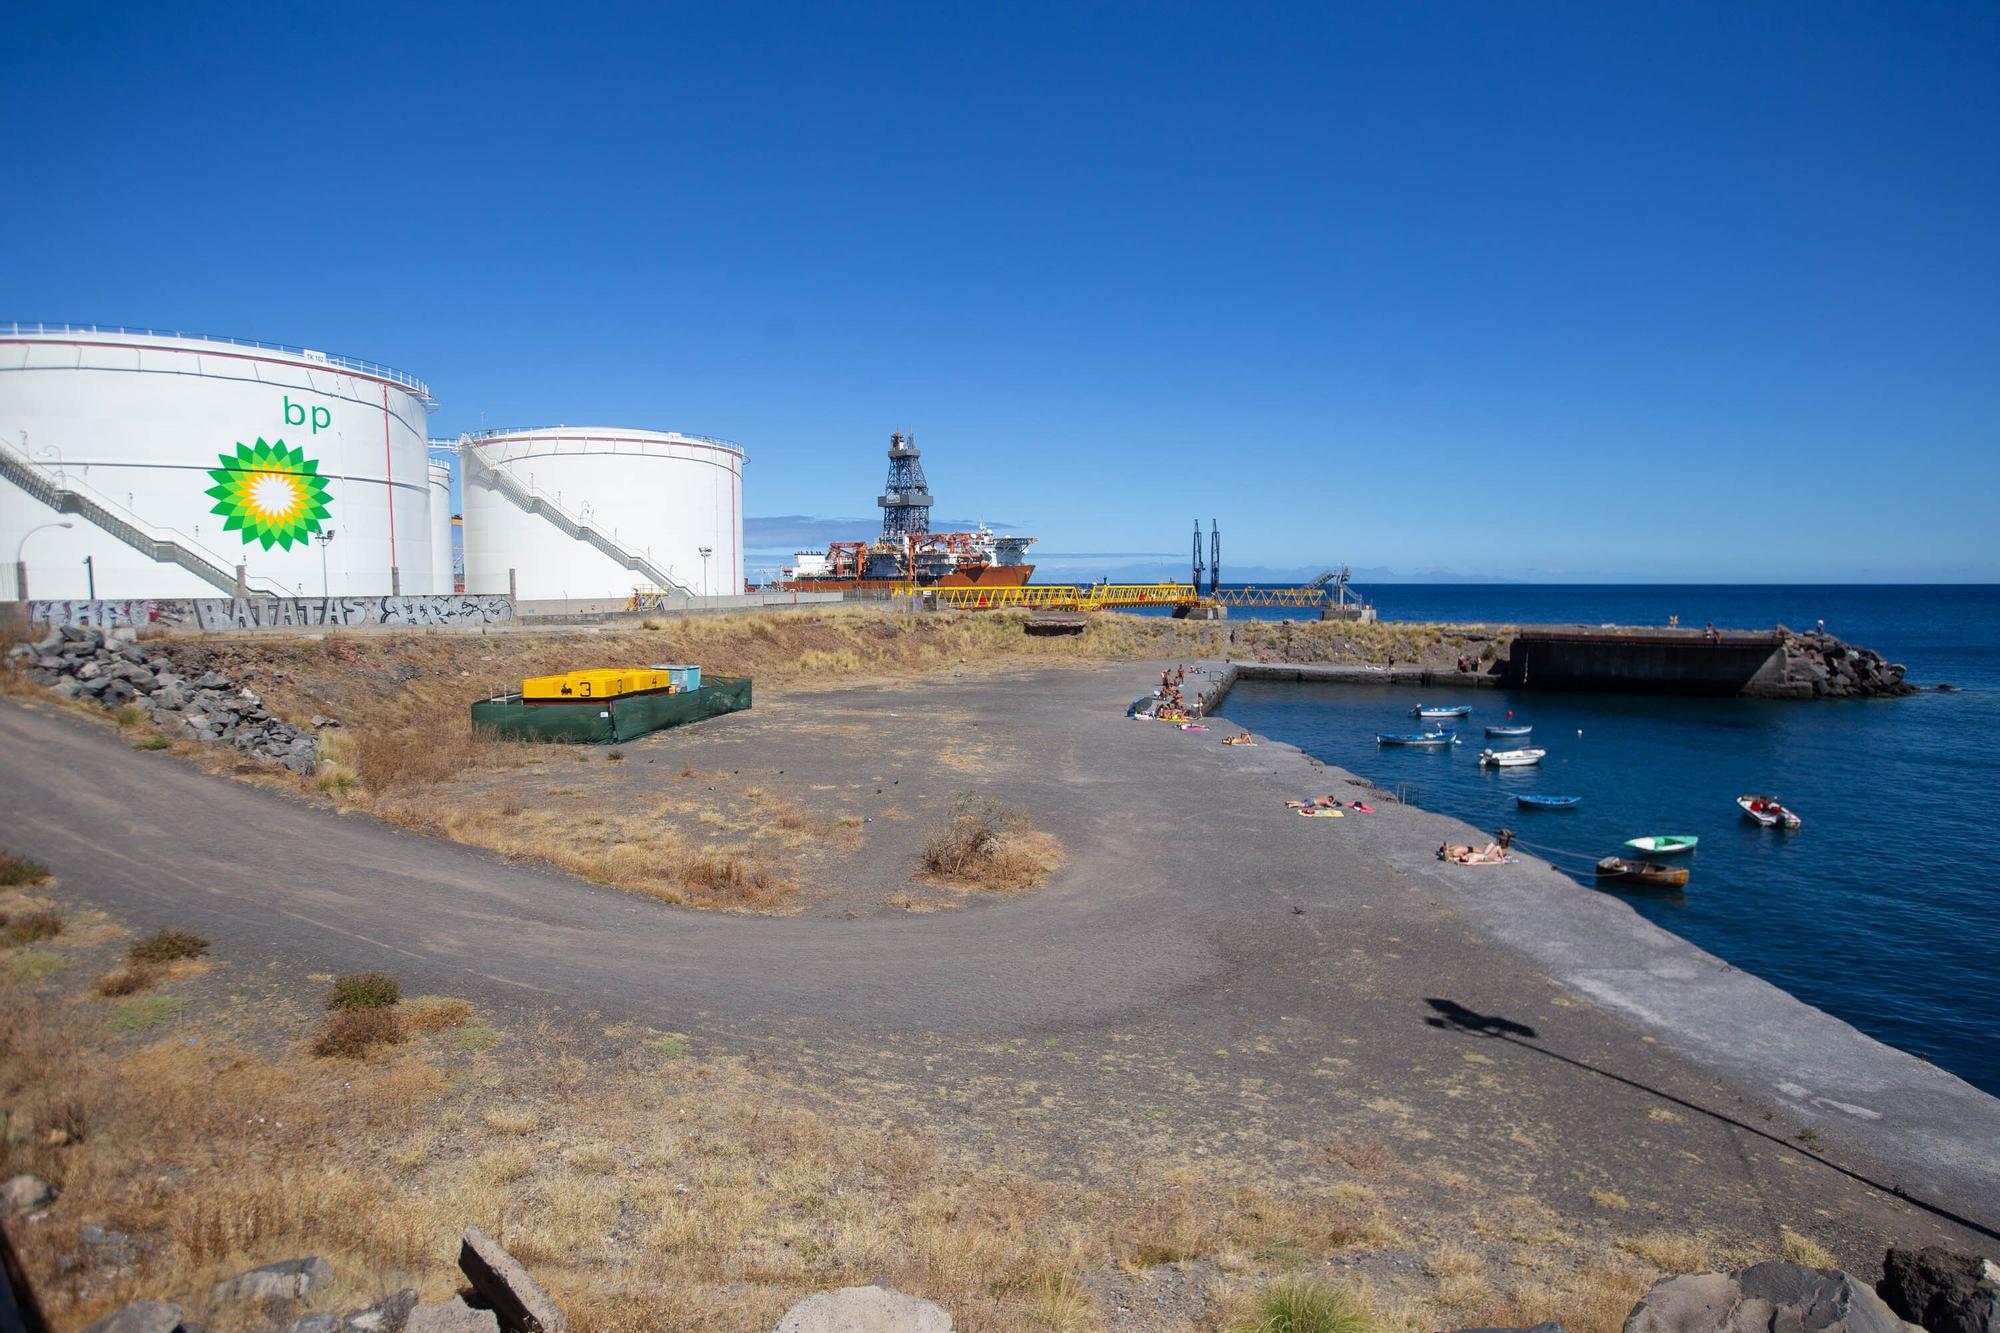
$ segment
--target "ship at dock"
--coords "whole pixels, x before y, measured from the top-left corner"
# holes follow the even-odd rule
[[[798,551],[779,586],[785,590],[889,592],[899,585],[926,587],[1019,587],[1025,585],[1036,568],[1024,558],[1035,537],[994,534],[982,521],[970,532],[937,533],[930,530],[929,512],[933,504],[913,436],[899,431],[890,436],[888,483],[876,500],[884,515],[881,535],[873,541],[835,541],[825,550]]]

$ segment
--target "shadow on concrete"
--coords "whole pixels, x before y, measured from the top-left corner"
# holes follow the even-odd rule
[[[1851,1180],[1905,1202],[1922,1211],[1993,1240],[2000,1240],[2000,1231],[1939,1205],[1906,1193],[1900,1186],[1884,1183],[1768,1131],[1580,1059],[1563,1054],[1537,1043],[1538,1032],[1533,1027],[1496,1015],[1483,1014],[1452,1000],[1432,997],[1424,1002],[1435,1012],[1424,1020],[1427,1026],[1505,1042],[1635,1090],[1768,1141]]]

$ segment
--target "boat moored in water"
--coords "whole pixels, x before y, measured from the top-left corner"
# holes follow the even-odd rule
[[[1801,828],[1802,822],[1800,817],[1781,804],[1775,797],[1744,795],[1737,798],[1737,803],[1747,817],[1764,827],[1780,827],[1787,830]]]
[[[1518,806],[1525,809],[1566,810],[1575,809],[1580,803],[1581,797],[1566,795],[1545,795],[1516,793],[1515,798]]]
[[[1459,718],[1468,716],[1471,711],[1470,706],[1418,706],[1412,710],[1412,714],[1420,718]]]
[[[1606,857],[1597,862],[1596,873],[1600,879],[1660,888],[1678,888],[1686,885],[1691,873],[1684,867],[1673,867],[1657,863],[1614,857]]]
[[[1376,733],[1377,745],[1400,746],[1442,746],[1455,744],[1457,740],[1456,733],[1447,729],[1420,733]]]
[[[1482,751],[1479,762],[1482,766],[1503,767],[1537,766],[1546,755],[1546,749],[1532,749],[1495,750],[1489,749]]]
[[[1490,725],[1485,728],[1485,735],[1490,738],[1527,738],[1532,732],[1534,728],[1530,725]]]
[[[1695,850],[1699,841],[1698,835],[1648,835],[1627,839],[1624,845],[1640,852],[1656,856],[1686,853]]]

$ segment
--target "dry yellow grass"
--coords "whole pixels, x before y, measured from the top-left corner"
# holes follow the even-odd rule
[[[1785,1261],[1815,1268],[1838,1268],[1838,1259],[1829,1249],[1810,1238],[1794,1231],[1789,1227],[1781,1227],[1779,1235],[1779,1255]]]
[[[767,1326],[805,1290],[887,1276],[899,1286],[944,1301],[969,1329],[1091,1328],[1096,1316],[1075,1271],[1115,1255],[1194,1258],[1287,1242],[1325,1252],[1383,1232],[1378,1216],[1331,1203],[1291,1202],[1190,1177],[1134,1187],[1126,1198],[958,1160],[938,1141],[827,1105],[729,1064],[661,1060],[646,1046],[549,1088],[559,1116],[516,1101],[492,1102],[494,1086],[527,1083],[522,1070],[489,1056],[461,1058],[421,1039],[361,1062],[261,1056],[219,1039],[188,1045],[178,1028],[151,1045],[115,1047],[60,1003],[8,994],[4,1093],[10,1130],[0,1149],[0,1169],[37,1171],[60,1186],[62,1217],[104,1220],[146,1241],[136,1270],[90,1289],[58,1281],[67,1231],[53,1226],[27,1234],[24,1254],[59,1322],[76,1326],[141,1293],[203,1311],[208,1284],[239,1266],[297,1252],[327,1254],[339,1271],[387,1288],[407,1282],[434,1298],[447,1294],[456,1229],[475,1223],[501,1237],[571,1312],[578,1329]],[[582,1056],[547,1033],[525,1059],[547,1088],[551,1065]]]
[[[1656,1230],[1625,1238],[1619,1242],[1619,1247],[1663,1272],[1677,1273],[1699,1271],[1712,1267],[1709,1261],[1713,1246],[1708,1237]]]
[[[1045,1173],[1003,1140],[953,1141],[914,1126],[912,1108],[862,1087],[803,1086],[711,1052],[708,1043],[626,1024],[582,1036],[515,1020],[503,1038],[463,1000],[429,995],[369,1013],[401,1012],[407,1041],[342,1059],[307,1053],[326,978],[301,982],[292,1004],[229,1004],[227,958],[163,974],[168,1008],[149,1027],[120,1032],[88,984],[125,944],[113,926],[45,941],[79,964],[32,983],[0,983],[0,1175],[32,1170],[61,1188],[54,1224],[25,1232],[24,1253],[60,1326],[80,1326],[137,1295],[176,1300],[201,1318],[207,1286],[230,1271],[298,1253],[326,1254],[342,1276],[335,1303],[357,1305],[405,1283],[435,1299],[449,1293],[457,1229],[476,1223],[513,1248],[567,1307],[581,1333],[641,1326],[765,1328],[804,1291],[881,1277],[947,1305],[962,1327],[993,1333],[1099,1329],[1107,1320],[1093,1292],[1156,1280],[1159,1265],[1177,1265],[1202,1296],[1159,1328],[1212,1331],[1275,1276],[1307,1273],[1335,1254],[1416,1247],[1428,1256],[1422,1270],[1356,1289],[1386,1331],[1560,1320],[1575,1333],[1614,1333],[1640,1291],[1662,1271],[1704,1267],[1732,1250],[1709,1237],[1648,1233],[1618,1248],[1565,1236],[1547,1206],[1519,1196],[1470,1209],[1460,1200],[1427,1203],[1428,1178],[1384,1152],[1366,1152],[1366,1181],[1351,1167],[1272,1171],[1254,1156],[1176,1159],[1076,1141],[1072,1156]],[[77,1225],[88,1220],[129,1232],[146,1246],[134,1271],[99,1283],[62,1280]],[[53,905],[19,891],[0,894],[0,910]]]

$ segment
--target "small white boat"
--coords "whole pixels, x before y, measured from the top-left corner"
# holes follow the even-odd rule
[[[1412,710],[1413,714],[1420,718],[1458,718],[1468,716],[1471,710],[1470,706],[1420,706]]]
[[[1479,761],[1482,766],[1505,767],[1537,766],[1548,752],[1543,749],[1529,748],[1497,751],[1491,749],[1483,750]]]
[[[1485,735],[1490,738],[1524,738],[1530,735],[1533,730],[1532,725],[1508,724],[1510,725],[1490,725],[1485,728]]]
[[[1745,815],[1764,827],[1778,826],[1788,830],[1801,827],[1802,819],[1784,806],[1774,797],[1746,795],[1737,798],[1737,803]]]
[[[1637,851],[1655,856],[1685,853],[1695,850],[1699,841],[1698,835],[1647,835],[1626,840],[1625,845]]]

